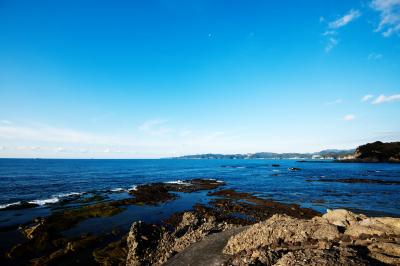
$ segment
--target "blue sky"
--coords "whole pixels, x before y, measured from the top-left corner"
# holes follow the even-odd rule
[[[14,1],[0,0],[0,157],[109,158],[150,158],[207,152],[242,153],[263,151],[286,152],[309,152],[329,148],[350,148],[374,140],[391,141],[400,140],[400,0],[338,1],[266,1],[162,0],[140,1],[31,1]]]

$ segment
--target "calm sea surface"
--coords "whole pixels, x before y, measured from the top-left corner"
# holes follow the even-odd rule
[[[292,160],[174,160],[170,159],[160,160],[58,160],[36,159],[0,159],[0,208],[21,201],[29,201],[41,204],[43,209],[49,207],[60,199],[71,194],[102,190],[116,190],[128,189],[135,185],[153,182],[159,182],[174,181],[195,178],[213,178],[225,181],[229,188],[255,193],[259,196],[276,200],[281,202],[294,203],[323,212],[328,208],[345,208],[383,215],[400,216],[400,164],[368,164],[324,162],[299,162]],[[362,183],[352,183],[336,182],[342,179],[355,179],[361,179]],[[291,167],[302,168],[298,171],[290,171]],[[369,180],[373,182],[364,183]]]

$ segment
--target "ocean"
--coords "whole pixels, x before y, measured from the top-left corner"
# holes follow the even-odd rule
[[[380,215],[400,216],[400,164],[339,163],[331,161],[318,161],[302,162],[294,160],[184,160],[172,159],[138,160],[56,159],[0,159],[0,210],[11,205],[16,205],[23,201],[38,204],[42,212],[47,208],[52,208],[64,198],[95,191],[127,191],[137,185],[154,182],[168,182],[196,178],[211,178],[226,181],[226,187],[242,191],[253,193],[258,196],[286,203],[294,203],[323,212],[328,208],[343,208],[371,214]],[[2,219],[4,211],[0,213],[0,227]]]

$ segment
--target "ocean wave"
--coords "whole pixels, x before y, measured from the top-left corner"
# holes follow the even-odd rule
[[[137,190],[137,185],[133,185],[129,188],[123,188],[119,187],[115,188],[109,190],[109,192],[119,193],[120,192],[128,192],[132,191]]]
[[[19,205],[22,203],[19,201],[17,202],[16,202],[5,204],[0,204],[0,209],[4,209],[10,207]]]
[[[40,206],[46,205],[48,204],[52,204],[56,203],[60,201],[60,198],[56,197],[52,197],[52,198],[45,199],[41,199],[29,201],[27,202],[31,204],[36,204]]]
[[[68,193],[63,193],[51,196],[51,197],[44,199],[37,199],[25,201],[20,201],[4,204],[0,204],[0,209],[7,209],[5,208],[21,205],[24,203],[35,204],[41,206],[52,204],[60,202],[60,200],[68,198],[74,196],[79,196],[85,193],[83,192],[72,192]]]

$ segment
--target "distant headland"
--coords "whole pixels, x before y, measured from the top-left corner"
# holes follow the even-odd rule
[[[328,160],[336,160],[342,162],[385,162],[400,163],[400,142],[392,142],[384,143],[380,141],[375,142],[362,145],[355,149],[342,150],[336,149],[329,149],[311,153],[284,153],[262,152],[242,154],[216,154],[210,153],[206,154],[188,155],[172,158],[175,159],[285,159]]]
[[[385,143],[378,141],[374,142],[363,145],[358,147],[352,155],[350,155],[338,158],[341,162],[366,162],[368,163],[381,162],[400,163],[400,142],[395,142]]]

